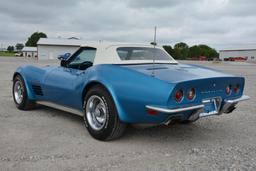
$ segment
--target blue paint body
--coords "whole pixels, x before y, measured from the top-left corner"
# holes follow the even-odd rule
[[[30,66],[23,66],[18,68],[15,73],[19,73],[23,77],[26,84],[28,95],[30,100],[40,100],[52,102],[61,105],[77,109],[82,111],[83,101],[83,93],[87,85],[97,82],[105,86],[112,96],[120,118],[123,122],[130,123],[161,123],[170,117],[170,114],[164,113],[159,113],[154,116],[148,115],[145,106],[150,105],[167,108],[185,107],[191,105],[201,104],[202,100],[214,97],[221,97],[223,101],[226,99],[234,99],[242,96],[244,85],[244,78],[230,75],[211,69],[192,65],[176,64],[160,64],[120,65],[102,64],[93,66],[85,70],[80,70],[56,66],[48,66],[41,68]],[[182,101],[178,103],[174,100],[174,92],[179,89],[183,90],[185,94],[192,87],[196,89],[196,97],[191,101],[184,97]],[[240,84],[240,91],[235,95],[233,91],[230,96],[226,96],[225,89],[227,85],[236,85]],[[36,95],[32,88],[35,85],[41,87],[44,96]],[[191,114],[190,112],[185,112],[181,114],[183,119],[187,119]],[[154,76],[151,75],[154,70]]]

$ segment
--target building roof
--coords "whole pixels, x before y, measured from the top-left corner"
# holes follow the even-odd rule
[[[40,38],[37,44],[38,45],[43,45],[58,46],[82,46],[80,45],[87,43],[83,40],[70,39],[58,38]]]
[[[105,47],[119,45],[129,45],[146,46],[150,46],[150,44],[144,45],[146,44],[138,43],[129,43],[117,42],[99,41],[88,41],[71,38],[66,39],[62,38],[40,38],[37,44],[38,45],[44,45],[61,46],[94,46],[98,46]]]
[[[220,49],[220,53],[222,51],[249,51],[256,50],[256,45],[254,44],[245,44],[243,45],[236,45],[228,47],[227,47]]]
[[[22,51],[29,52],[37,52],[37,47],[24,47],[22,50]]]
[[[106,41],[102,42],[88,42],[81,45],[81,47],[89,47],[87,46],[92,47],[106,49],[113,47],[118,47],[116,46],[123,47],[153,47],[152,45],[143,43],[133,43],[117,42],[111,42]],[[157,46],[155,47],[159,47],[161,46]]]

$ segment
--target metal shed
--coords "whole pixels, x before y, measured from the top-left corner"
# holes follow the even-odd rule
[[[220,53],[220,59],[223,60],[227,59],[228,58],[243,58],[247,60],[248,61],[256,61],[256,45],[245,45],[247,46],[242,47],[244,46],[229,48],[227,48],[219,51]]]
[[[22,55],[25,57],[35,57],[36,59],[37,55],[37,48],[35,47],[27,47],[27,46],[23,48],[22,51]]]
[[[65,53],[69,53],[73,54],[82,44],[85,44],[85,41],[81,40],[71,39],[66,39],[60,38],[56,39],[46,38],[40,38],[40,39],[37,44],[38,55],[38,59],[41,60],[57,59],[58,56]]]

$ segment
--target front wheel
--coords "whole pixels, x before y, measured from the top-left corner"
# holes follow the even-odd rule
[[[34,102],[29,100],[28,97],[27,93],[26,86],[23,79],[20,75],[16,75],[13,81],[13,98],[17,108],[22,110],[26,110],[31,109],[35,107],[35,103]]]
[[[118,138],[123,135],[124,132],[126,127],[126,124],[120,121],[117,111],[111,96],[107,90],[103,87],[98,85],[90,89],[87,93],[84,100],[84,118],[85,124],[91,136],[92,136],[96,139],[104,141],[105,140],[112,140]]]

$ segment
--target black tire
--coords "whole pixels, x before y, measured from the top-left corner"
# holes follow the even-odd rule
[[[117,111],[112,98],[110,94],[103,86],[97,85],[89,89],[89,90],[85,96],[84,101],[84,117],[85,125],[87,129],[91,136],[98,140],[105,141],[116,139],[122,136],[126,128],[126,124],[120,121]],[[88,100],[93,96],[96,96],[101,98],[106,108],[106,120],[103,127],[99,130],[95,130],[90,124],[87,117],[86,110]]]
[[[28,98],[26,87],[26,86],[23,79],[20,75],[16,75],[13,80],[13,84],[12,91],[13,99],[17,108],[21,110],[29,110],[35,108],[35,103],[34,101],[30,101]],[[18,102],[15,98],[15,93],[14,91],[16,82],[19,82],[21,86],[21,90],[23,95],[21,102]]]
[[[196,122],[199,118],[195,118],[197,119],[193,119],[189,120],[191,119],[184,120],[180,120],[179,123],[184,124],[191,124]]]
[[[197,121],[184,120],[183,121],[179,121],[180,124],[191,124]]]

